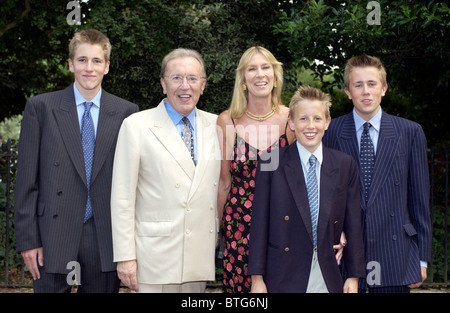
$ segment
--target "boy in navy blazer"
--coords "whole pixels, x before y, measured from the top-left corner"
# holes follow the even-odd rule
[[[417,288],[426,278],[426,266],[431,257],[431,225],[429,213],[429,179],[427,157],[427,144],[423,130],[419,124],[387,113],[381,109],[381,100],[387,90],[386,70],[379,58],[363,54],[349,59],[344,72],[345,91],[355,107],[349,114],[333,119],[323,140],[325,146],[339,150],[352,156],[359,164],[361,175],[361,197],[363,229],[365,244],[365,255],[367,263],[367,279],[361,281],[361,291],[365,292],[367,285],[369,292],[409,292],[409,288]],[[368,133],[373,151],[372,166],[368,176],[362,174],[368,172],[364,165],[364,145],[364,125],[368,126]]]
[[[365,275],[363,242],[362,238],[359,175],[357,165],[353,158],[341,152],[324,147],[321,142],[323,136],[331,120],[329,112],[330,96],[315,88],[301,86],[291,99],[290,106],[289,128],[296,133],[297,143],[279,150],[279,163],[270,170],[262,170],[263,157],[258,165],[256,177],[256,188],[250,236],[249,265],[248,273],[252,275],[252,292],[357,292],[358,278]],[[339,243],[342,231],[346,233],[347,243],[342,254],[349,277],[344,283],[337,263],[333,246]],[[310,158],[315,162],[312,166],[309,162]]]

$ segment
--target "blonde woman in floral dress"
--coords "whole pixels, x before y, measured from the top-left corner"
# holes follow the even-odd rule
[[[295,140],[294,135],[290,129],[286,127],[289,111],[281,102],[281,91],[283,84],[283,73],[282,64],[278,62],[271,52],[262,47],[250,47],[241,57],[236,73],[235,83],[232,101],[229,109],[220,114],[217,121],[219,127],[222,151],[222,160],[218,199],[219,218],[222,218],[223,234],[225,245],[223,264],[223,292],[243,293],[250,292],[251,284],[251,278],[247,275],[248,251],[252,210],[257,208],[252,207],[255,184],[255,174],[258,160],[263,152],[267,151],[275,167],[278,160],[276,156],[277,148],[287,145]]]

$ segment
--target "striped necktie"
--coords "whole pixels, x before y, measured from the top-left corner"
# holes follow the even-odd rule
[[[85,110],[82,118],[81,129],[81,135],[85,166],[87,183],[88,193],[84,223],[93,215],[92,205],[90,195],[90,189],[91,177],[93,161],[95,145],[95,134],[93,121],[91,115],[90,110],[93,104],[92,102],[84,102]]]
[[[312,224],[313,240],[314,247],[318,246],[317,245],[317,224],[319,208],[318,203],[318,185],[316,173],[316,158],[313,154],[309,159],[309,163],[310,165],[309,169],[307,173],[307,188],[308,198],[310,210]]]

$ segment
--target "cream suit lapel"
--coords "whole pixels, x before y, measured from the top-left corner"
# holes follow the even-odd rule
[[[197,147],[197,164],[195,168],[195,172],[191,188],[188,199],[190,199],[193,195],[200,185],[201,181],[209,162],[212,160],[217,159],[217,152],[218,142],[216,130],[216,125],[207,119],[205,113],[200,110],[196,109],[196,125]],[[220,159],[220,153],[219,156]]]
[[[183,142],[177,130],[169,116],[165,108],[163,100],[156,109],[157,113],[157,116],[153,122],[149,126],[150,130],[155,136],[161,144],[173,157],[188,176],[191,179],[193,179],[196,168],[190,156],[189,152]]]

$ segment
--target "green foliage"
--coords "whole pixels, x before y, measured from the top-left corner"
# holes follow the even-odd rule
[[[22,112],[27,98],[36,94],[64,88],[74,80],[67,66],[68,50],[67,45],[74,32],[87,28],[95,28],[107,34],[113,46],[110,71],[103,80],[103,87],[110,92],[136,103],[143,109],[156,106],[164,96],[160,84],[159,71],[163,56],[171,50],[180,47],[195,48],[204,56],[208,77],[207,87],[198,107],[218,114],[228,107],[231,97],[236,66],[242,53],[250,46],[260,44],[280,55],[284,62],[290,57],[279,45],[271,27],[276,23],[281,13],[280,8],[289,9],[298,1],[251,1],[165,0],[129,1],[119,0],[99,0],[81,3],[82,25],[67,25],[66,16],[71,12],[65,8],[68,2],[54,1],[31,1],[29,11],[21,18],[28,1],[18,0],[6,0],[6,4],[0,10],[3,17],[0,21],[0,50],[6,56],[0,60],[0,102],[9,104],[0,108],[0,119]],[[14,27],[6,30],[6,25],[14,20]]]
[[[2,136],[3,140],[3,144],[6,144],[7,139],[12,139],[10,140],[18,141],[20,132],[20,128],[22,119],[22,114],[19,114],[6,119],[1,122],[0,123],[0,135]]]
[[[440,112],[446,109],[449,97],[450,63],[450,13],[448,5],[442,1],[379,1],[381,25],[369,25],[367,17],[371,10],[366,8],[369,1],[362,0],[354,1],[316,1],[312,0],[288,12],[284,11],[279,23],[275,26],[275,33],[283,35],[282,44],[294,57],[296,64],[311,68],[322,82],[325,89],[330,89],[337,85],[343,86],[343,68],[347,59],[353,55],[365,53],[380,57],[388,70],[389,93],[394,95],[383,100],[382,106],[387,111],[419,122],[424,127],[429,143],[449,142],[450,132],[446,120],[438,117]],[[325,76],[333,74],[333,80],[324,81]]]
[[[5,138],[0,146],[0,228],[0,269],[5,268],[6,263],[10,267],[17,267],[21,262],[21,256],[15,252],[15,239],[13,223],[13,209],[14,189],[16,169],[15,163],[16,157],[17,141],[12,141],[11,148],[11,166],[9,171],[10,181],[10,185],[8,190],[7,178],[8,180],[7,169],[7,162],[6,162],[8,155],[6,138]],[[15,136],[16,125],[20,117],[15,117],[11,119],[8,119],[0,123],[0,129],[4,131],[10,128],[12,136]],[[9,235],[6,231],[8,223],[9,229]],[[0,283],[3,283],[1,276],[0,278]],[[8,201],[8,192],[9,194],[9,204]],[[7,255],[9,259],[5,259]]]

